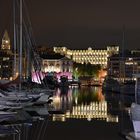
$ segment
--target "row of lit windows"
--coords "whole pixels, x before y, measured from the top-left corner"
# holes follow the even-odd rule
[[[92,51],[88,52],[79,52],[75,51],[77,52],[72,51],[68,51],[67,54],[70,55],[102,55],[107,56],[107,52],[106,51],[104,52],[100,52],[102,51],[98,52],[100,51],[94,51],[90,52]],[[61,51],[55,50],[56,53],[62,53],[64,51],[59,50]]]
[[[91,107],[89,108],[73,108],[73,112],[83,112],[94,113],[98,112],[99,113],[103,113],[107,111],[107,108],[105,107]]]
[[[96,63],[97,62],[93,63],[95,62],[91,63],[92,64],[98,64],[103,65],[107,65],[107,63],[106,62]]]
[[[111,51],[115,52],[113,51],[118,52],[119,50],[119,46],[115,47],[107,47],[107,49],[101,50],[93,50],[88,48],[87,50],[67,50],[67,48],[65,47],[54,47],[54,51],[57,53],[66,51],[70,53],[97,53],[95,52],[99,53],[102,53],[113,52]]]
[[[1,66],[0,64],[0,68],[4,67],[2,68],[8,68],[10,66],[8,65],[3,65]]]
[[[98,58],[96,57],[101,58],[106,58],[107,60],[107,56],[105,55],[106,56],[100,55],[74,55],[71,57],[85,57],[90,58],[88,57],[93,58],[95,57]]]
[[[99,57],[91,57],[93,58],[89,57],[81,57],[83,58],[77,57],[73,57],[73,59],[85,60],[83,59],[88,60],[106,60],[107,62],[107,58],[101,57],[103,58]]]
[[[91,53],[96,52],[106,53],[108,51],[106,50],[70,50],[73,52],[93,52]]]
[[[87,56],[83,55],[85,56],[74,56],[72,57],[83,58],[102,58],[107,59],[107,57],[99,56]]]
[[[72,59],[77,62],[77,61],[80,62],[90,62],[103,63],[101,62],[106,63],[108,62],[105,60],[98,60],[94,59],[96,60],[84,59]]]
[[[86,61],[91,62],[95,62],[99,63],[106,62],[107,64],[107,61],[105,60],[100,60],[94,59],[96,60],[91,59],[93,60],[89,59],[72,59],[77,62],[77,61],[80,62],[88,62]]]
[[[104,61],[98,62],[94,61],[90,62],[92,61],[75,61],[75,62],[84,64],[84,63],[97,64],[103,64],[107,65],[107,62],[102,62]]]
[[[105,114],[72,114],[68,117],[73,118],[80,118],[78,117],[83,118],[89,118],[87,117],[94,118],[107,118],[107,113],[103,113]]]
[[[81,53],[82,52],[107,52],[108,50],[91,50],[93,49],[89,50],[69,50],[68,48],[68,50],[64,47],[54,47],[54,51],[56,52],[60,51],[59,52],[63,51],[67,51],[66,50],[70,52],[75,52],[73,53],[77,52]],[[109,50],[111,51],[113,50],[111,49]]]
[[[3,61],[6,61],[10,59],[9,57],[3,57]]]
[[[107,53],[72,53],[72,55],[80,55],[78,56],[83,55],[85,55],[98,56],[98,55],[103,56],[107,56]]]
[[[91,61],[93,62],[89,61],[83,61],[85,62],[81,61],[75,61],[75,62],[83,64],[86,63],[96,64],[107,65],[107,62],[102,62],[104,61],[99,62]]]

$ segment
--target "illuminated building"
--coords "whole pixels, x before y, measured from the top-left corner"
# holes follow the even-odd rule
[[[139,73],[140,71],[140,59],[139,55],[134,54],[133,56],[132,52],[131,50],[131,53],[124,56],[125,57],[121,57],[118,55],[114,55],[108,58],[108,76],[112,77],[112,78],[122,82],[125,81],[135,80],[134,79],[133,74]]]
[[[42,59],[42,71],[46,73],[47,72],[57,72],[55,73],[64,72],[71,72],[73,71],[72,67],[73,68],[72,66],[73,64],[71,60],[63,56],[56,56],[54,54],[52,58],[47,56],[47,57]]]
[[[19,72],[19,61],[18,54],[17,52],[13,52],[11,45],[10,38],[7,31],[5,31],[2,39],[2,42],[0,50],[0,79],[7,80],[12,80],[16,79],[19,73],[18,70]],[[27,57],[25,53],[24,53],[22,61],[22,76],[23,78],[27,78],[27,69],[26,71],[27,67]],[[16,58],[15,60],[14,56],[15,54]]]
[[[113,54],[118,54],[119,52],[119,46],[107,46],[107,48],[105,49],[92,49],[90,46],[88,49],[84,50],[72,50],[65,47],[54,47],[54,52],[56,53],[60,53],[61,55],[65,55],[67,57],[71,59],[75,62],[84,64],[85,63],[90,63],[95,65],[99,64],[104,68],[108,67],[107,66],[107,58]]]
[[[10,39],[7,31],[5,31],[3,36],[2,41],[0,52],[0,79],[8,80],[12,80],[13,72],[13,56],[10,43]]]
[[[58,80],[59,81],[60,81],[60,77],[65,75],[66,77],[67,75],[68,79],[72,79],[73,65],[72,59],[71,61],[69,58],[68,58],[61,55],[55,54],[48,55],[50,54],[48,54],[46,55],[47,54],[41,56],[42,61],[41,64],[41,70],[43,74],[42,77],[43,75],[42,79],[43,79],[45,75],[50,75],[54,74]],[[31,79],[35,82],[37,82],[36,76],[37,75],[33,73],[32,75],[33,79]]]
[[[10,39],[7,31],[5,31],[3,36],[2,41],[1,49],[4,50],[11,50]]]

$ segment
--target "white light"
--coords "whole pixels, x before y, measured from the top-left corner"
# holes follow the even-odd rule
[[[8,43],[8,40],[4,41],[7,43]]]

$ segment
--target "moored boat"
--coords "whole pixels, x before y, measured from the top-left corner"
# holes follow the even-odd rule
[[[131,116],[133,117],[131,117],[133,125],[135,136],[135,137],[140,139],[140,101],[139,103],[140,97],[140,74],[135,74],[134,77],[136,78],[135,91],[135,103],[132,103],[131,108]]]

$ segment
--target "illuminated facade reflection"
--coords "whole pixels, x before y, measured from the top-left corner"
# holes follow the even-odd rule
[[[57,110],[61,110],[66,113],[62,114],[54,114],[52,117],[53,121],[65,121],[72,118],[75,119],[86,119],[89,121],[91,121],[93,119],[106,120],[104,121],[111,122],[118,122],[118,116],[114,116],[110,114],[109,114],[107,101],[105,101],[105,99],[101,91],[101,88],[95,87],[90,88],[92,89],[83,88],[80,90],[76,89],[78,88],[73,88],[65,90],[58,89],[55,96],[54,97],[54,103],[53,101],[54,109]]]

